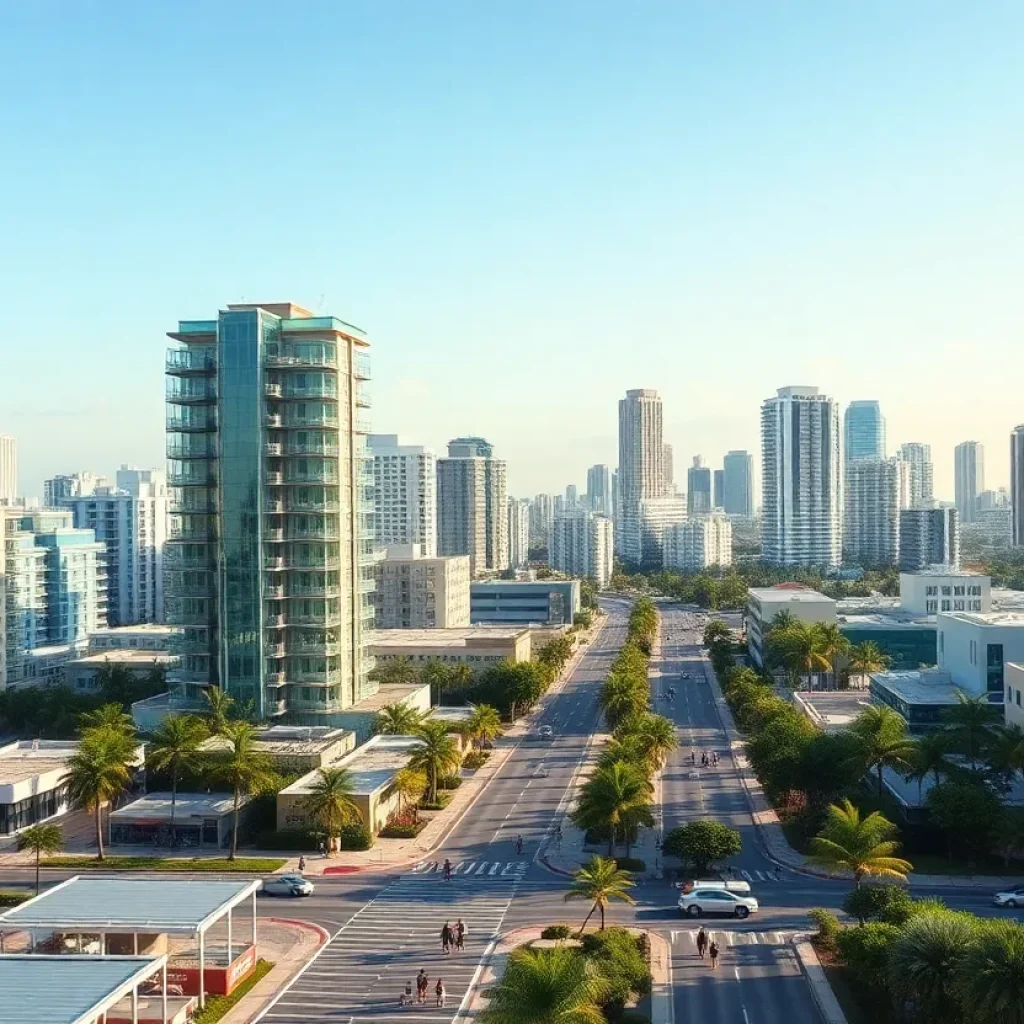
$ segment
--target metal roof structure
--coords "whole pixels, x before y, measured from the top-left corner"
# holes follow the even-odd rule
[[[90,1024],[165,965],[167,956],[134,957],[130,956],[104,957],[77,955],[63,956],[53,955],[9,954],[0,956],[0,990],[3,994],[3,1005],[0,1016],[5,1024]]]
[[[169,880],[75,876],[0,915],[0,932],[26,929],[127,933],[146,932],[192,934],[200,932],[259,889],[261,881]]]

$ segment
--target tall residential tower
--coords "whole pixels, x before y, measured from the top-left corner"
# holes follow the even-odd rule
[[[908,466],[909,508],[930,508],[934,505],[933,482],[933,468],[931,446],[923,443],[909,442],[901,445],[897,457]]]
[[[751,455],[745,450],[728,451],[723,460],[724,485],[723,504],[724,511],[729,515],[752,519],[754,515],[753,460]]]
[[[984,489],[984,452],[983,445],[975,441],[966,441],[956,445],[954,453],[954,470],[955,504],[961,524],[974,523],[978,510],[978,497]]]
[[[397,435],[372,434],[368,439],[368,454],[372,458],[373,476],[373,539],[380,548],[417,544],[423,557],[434,558],[437,550],[436,510],[436,456],[431,449],[414,445],[401,445]]]
[[[642,503],[649,499],[658,499],[666,494],[665,457],[662,433],[663,423],[662,403],[659,393],[652,389],[627,390],[626,398],[619,400],[619,434],[618,501],[621,514],[616,518],[616,549],[628,560],[638,564],[643,558],[640,522]]]
[[[1024,547],[1024,425],[1018,425],[1011,434],[1010,445],[1011,480],[1010,500],[1012,519],[1012,544],[1016,547]]]

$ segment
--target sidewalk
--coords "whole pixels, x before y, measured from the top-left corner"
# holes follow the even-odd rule
[[[713,668],[706,656],[702,655],[706,677],[710,685],[719,719],[726,736],[746,797],[751,814],[768,857],[783,866],[802,873],[834,880],[850,880],[846,873],[828,873],[811,864],[807,857],[793,849],[785,835],[776,813],[752,769],[746,756],[744,742],[737,729],[730,709],[725,699]],[[912,873],[909,877],[911,885],[945,888],[977,888],[992,891],[1013,887],[1020,884],[1019,876],[997,876],[985,875],[965,876]]]

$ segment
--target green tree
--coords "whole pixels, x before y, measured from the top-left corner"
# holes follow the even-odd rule
[[[177,845],[176,826],[176,800],[179,783],[183,775],[198,775],[205,762],[199,748],[208,735],[206,724],[194,715],[173,715],[166,718],[156,730],[146,752],[147,766],[153,771],[170,776],[172,797],[170,827],[172,847]]]
[[[853,979],[881,994],[886,992],[891,951],[900,934],[900,928],[888,923],[876,921],[857,928],[848,928],[839,932],[836,938],[839,953]]]
[[[685,864],[692,864],[697,875],[707,874],[715,865],[739,853],[742,847],[742,840],[739,832],[720,822],[710,819],[698,819],[671,830],[664,838],[662,849],[664,854],[677,856]]]
[[[863,878],[867,876],[888,877],[904,881],[913,866],[907,861],[895,856],[899,844],[894,838],[897,833],[896,827],[876,810],[863,818],[858,808],[846,798],[840,804],[833,804],[827,809],[825,825],[811,843],[812,861],[833,870],[844,870],[852,873],[855,887],[859,887]]]
[[[862,926],[868,921],[880,921],[892,925],[903,925],[913,914],[913,900],[905,887],[893,884],[869,884],[852,889],[844,899],[841,907],[848,915],[855,917]]]
[[[104,701],[116,705],[122,710],[129,708],[139,690],[139,681],[137,677],[126,665],[116,662],[106,662],[97,673],[96,679]]]
[[[962,781],[950,779],[941,783],[930,790],[926,802],[932,821],[946,833],[948,855],[952,859],[953,845],[959,845],[972,861],[990,845],[992,836],[999,823],[1002,807],[1000,798],[987,784],[971,781]]]
[[[419,673],[409,658],[389,658],[378,662],[370,674],[372,679],[383,684],[409,684],[417,682],[419,678]]]
[[[883,771],[887,767],[903,773],[909,768],[915,745],[907,734],[905,720],[897,712],[883,705],[870,705],[861,711],[850,727],[850,731],[860,738],[862,742],[865,767],[876,771],[878,796],[883,794]]]
[[[600,694],[600,700],[607,724],[614,731],[624,719],[646,712],[649,706],[649,692],[645,681],[643,684],[627,677],[611,676],[602,687]]]
[[[835,686],[838,687],[838,659],[848,655],[851,649],[851,645],[849,641],[843,634],[837,623],[816,623],[813,628],[817,635],[820,655],[827,659],[830,665],[830,670]]]
[[[1006,920],[990,920],[980,924],[972,941],[967,944],[959,961],[954,984],[965,1012],[974,1020],[998,1022],[1002,1024],[1024,1024],[1024,928],[1015,922]]]
[[[409,767],[427,775],[429,800],[433,803],[437,803],[438,781],[440,776],[457,768],[460,762],[460,758],[456,741],[447,730],[447,726],[442,722],[428,720],[420,725],[414,734],[422,741],[414,750],[409,762]]]
[[[676,725],[666,717],[655,714],[646,714],[641,717],[637,724],[636,736],[649,752],[649,757],[654,768],[658,769],[663,766],[668,755],[676,746]]]
[[[992,733],[994,709],[985,696],[969,696],[961,690],[956,690],[958,704],[947,709],[941,715],[951,740],[952,748],[966,757],[973,771],[992,739]]]
[[[650,810],[652,787],[645,775],[633,765],[620,762],[606,768],[598,768],[583,785],[572,819],[577,826],[585,831],[606,829],[608,833],[608,856],[612,858],[617,837],[621,834],[625,839],[628,857],[634,831],[641,825],[653,825],[653,817]]]
[[[399,797],[399,815],[403,809],[403,803],[407,801],[413,803],[421,798],[427,788],[427,779],[425,773],[407,767],[396,772],[392,783]]]
[[[860,644],[851,646],[849,653],[849,671],[857,676],[863,681],[864,676],[886,670],[891,664],[892,659],[879,648],[874,641],[865,641]]]
[[[107,703],[94,710],[79,714],[79,727],[80,731],[92,729],[107,729],[133,739],[137,729],[132,716],[124,711],[122,705],[117,703]]]
[[[204,716],[211,735],[225,735],[228,726],[234,717],[234,699],[218,686],[208,686],[202,691],[206,707]]]
[[[907,760],[908,769],[906,773],[907,779],[918,783],[919,803],[922,802],[922,783],[929,774],[933,776],[935,786],[941,781],[940,775],[950,772],[951,766],[947,758],[950,744],[948,735],[940,729],[925,734],[914,741],[912,749]]]
[[[99,860],[104,860],[103,829],[102,811],[104,806],[118,797],[128,786],[131,780],[131,768],[135,758],[135,748],[132,741],[121,732],[105,728],[86,729],[75,753],[68,760],[64,779],[67,784],[69,797],[72,803],[95,814],[95,826]]]
[[[375,731],[382,735],[414,735],[423,723],[424,719],[423,713],[414,706],[402,702],[384,705],[378,712],[375,721]]]
[[[614,859],[593,856],[587,864],[574,871],[572,888],[563,897],[564,901],[585,900],[593,904],[581,926],[579,934],[582,935],[594,911],[600,911],[600,930],[604,932],[606,907],[610,902],[617,901],[631,905],[635,903],[628,890],[635,886],[631,874],[627,871],[619,869]]]
[[[468,723],[468,733],[475,748],[484,744],[492,742],[501,734],[501,724],[500,715],[495,707],[485,704],[479,704],[474,707]]]
[[[860,739],[846,730],[833,733],[819,732],[803,745],[797,768],[797,788],[804,792],[812,810],[818,811],[833,801],[859,779],[864,773],[863,751]]]
[[[62,830],[59,825],[42,823],[31,826],[20,832],[17,837],[16,844],[18,852],[30,850],[35,854],[35,893],[39,896],[40,888],[40,858],[43,853],[50,855],[59,853],[62,847],[64,838]]]
[[[452,678],[449,666],[436,659],[430,659],[421,669],[419,675],[419,681],[430,686],[431,690],[431,703],[436,706],[442,703],[445,690],[452,684]]]
[[[706,625],[703,631],[702,639],[703,645],[707,648],[712,647],[716,641],[723,640],[729,641],[731,638],[731,631],[729,627],[723,620],[717,619],[711,619]]]
[[[829,658],[824,652],[823,640],[819,632],[806,623],[796,621],[780,629],[776,624],[778,614],[768,634],[767,647],[771,663],[784,667],[789,677],[791,686],[795,689],[801,677],[806,678],[809,686],[814,676],[831,670],[832,664]]]
[[[232,721],[223,726],[222,734],[228,742],[228,749],[214,753],[210,760],[209,771],[212,778],[232,787],[233,796],[233,812],[232,837],[229,860],[235,860],[237,856],[239,816],[242,796],[251,796],[274,791],[279,781],[270,758],[255,747],[256,730],[250,723],[243,721]]]
[[[1008,867],[1012,859],[1017,859],[1024,855],[1024,808],[1016,807],[1003,807],[994,834],[995,849],[1003,859]]]
[[[481,1024],[605,1024],[605,1018],[599,1007],[607,986],[598,975],[592,962],[572,948],[537,949],[519,948],[511,954],[500,983],[489,991],[489,1004],[480,1017]]]
[[[352,799],[354,785],[351,773],[347,768],[336,767],[321,767],[309,787],[308,793],[301,802],[303,810],[310,814],[325,831],[327,838],[327,851],[333,852],[335,839],[340,840],[344,825],[362,820],[360,811]]]
[[[1003,779],[1006,785],[1012,785],[1014,778],[1024,772],[1024,729],[1015,723],[995,727],[992,731],[987,760],[993,773]]]

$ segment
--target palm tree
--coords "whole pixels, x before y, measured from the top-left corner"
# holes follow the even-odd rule
[[[892,659],[886,654],[872,641],[865,641],[859,644],[851,646],[849,652],[849,670],[863,680],[864,676],[874,672],[883,671],[891,665]]]
[[[817,623],[813,628],[816,633],[820,648],[819,653],[829,661],[834,685],[838,689],[838,677],[837,662],[839,658],[848,654],[851,649],[850,642],[842,633],[838,624],[834,623]]]
[[[93,728],[86,731],[76,752],[68,759],[64,779],[67,783],[69,799],[78,806],[95,814],[95,825],[99,861],[104,859],[102,808],[122,793],[131,782],[131,769],[135,756],[134,744],[123,733],[101,728]]]
[[[817,631],[799,620],[781,628],[777,627],[773,624],[767,639],[767,647],[773,662],[784,667],[789,676],[791,685],[795,689],[801,676],[811,677],[817,673],[830,671],[831,667],[830,659],[822,653],[822,643]]]
[[[649,692],[645,676],[641,682],[629,676],[611,675],[602,686],[599,699],[608,725],[614,730],[624,719],[646,712],[649,706]]]
[[[927,733],[915,740],[908,760],[910,769],[906,774],[907,780],[917,780],[919,792],[919,803],[922,803],[922,784],[924,779],[931,773],[937,786],[940,781],[940,775],[949,771],[951,766],[947,758],[949,747],[948,736],[941,731]]]
[[[638,733],[624,734],[620,740],[614,738],[605,745],[598,761],[598,767],[607,768],[617,763],[624,763],[636,766],[648,775],[654,770],[652,752],[645,744],[643,737]]]
[[[993,920],[980,925],[974,938],[963,950],[954,983],[964,1007],[970,1007],[975,1020],[997,1021],[1001,1024],[1024,1024],[1024,930],[1015,922],[1004,920]]]
[[[1012,783],[1013,778],[1024,771],[1024,729],[1015,723],[995,727],[992,731],[992,739],[988,753],[988,761],[994,772],[1004,777],[1008,783]]]
[[[335,837],[339,839],[344,825],[355,819],[362,819],[359,809],[351,798],[353,791],[353,780],[350,771],[343,767],[321,767],[317,775],[311,783],[307,795],[301,802],[302,808],[322,826],[326,832],[328,853],[333,852]]]
[[[399,703],[385,705],[378,711],[375,723],[376,733],[384,735],[413,735],[423,722],[424,716],[420,710],[411,705]]]
[[[581,936],[595,910],[600,910],[600,931],[605,930],[605,910],[610,901],[619,901],[632,905],[636,903],[627,891],[634,886],[631,874],[627,871],[619,869],[614,859],[593,856],[588,863],[574,872],[574,881],[570,891],[564,895],[564,901],[584,899],[593,904],[580,929]]]
[[[207,706],[205,715],[209,731],[212,735],[226,735],[227,726],[233,717],[234,701],[224,690],[216,686],[209,686],[202,693]]]
[[[438,781],[440,776],[457,768],[460,762],[460,757],[456,743],[445,723],[436,721],[426,721],[419,726],[414,733],[421,741],[420,745],[413,751],[408,767],[425,773],[428,779],[429,799],[431,803],[437,803]]]
[[[407,767],[397,771],[391,783],[399,797],[399,815],[403,810],[403,801],[407,800],[411,802],[420,798],[427,788],[427,779],[424,773]]]
[[[607,990],[607,982],[600,978],[592,962],[574,950],[565,947],[539,950],[521,948],[510,954],[505,972],[499,984],[489,991],[489,1004],[480,1017],[481,1024],[604,1024],[605,1018],[599,1006]]]
[[[862,819],[859,809],[846,798],[839,805],[831,804],[826,813],[826,823],[820,833],[811,842],[812,860],[830,869],[847,870],[853,875],[855,886],[859,888],[862,879],[869,875],[893,878],[904,882],[913,865],[894,855],[899,845],[893,838],[898,830],[876,810]]]
[[[958,689],[956,692],[958,704],[943,711],[942,717],[955,748],[969,759],[972,771],[976,768],[977,759],[982,755],[992,737],[993,707],[988,701],[986,695],[970,696]]]
[[[380,660],[370,674],[371,678],[382,683],[393,684],[407,684],[416,682],[419,677],[419,672],[408,657]]]
[[[35,855],[35,891],[37,896],[40,891],[40,858],[42,853],[55,854],[60,852],[63,842],[63,833],[61,827],[55,824],[38,824],[27,828],[18,834],[16,842],[18,852],[31,849]]]
[[[648,748],[655,767],[660,768],[665,762],[668,755],[677,745],[675,724],[663,715],[649,714],[644,717],[638,737]]]
[[[649,825],[654,822],[649,808],[653,788],[645,775],[634,766],[620,762],[610,766],[597,769],[583,786],[572,820],[584,831],[604,828],[608,829],[608,856],[612,858],[618,833],[624,832],[628,852],[631,845],[633,830],[641,824]]]
[[[497,709],[490,705],[481,704],[474,707],[468,723],[468,733],[474,745],[478,746],[491,742],[501,734],[501,720]]]
[[[106,729],[131,737],[135,737],[136,729],[132,716],[124,711],[122,705],[115,703],[107,703],[92,711],[79,714],[79,729],[81,733],[91,729]]]
[[[956,988],[963,978],[961,966],[966,952],[974,943],[977,928],[976,919],[967,914],[951,912],[916,915],[905,925],[889,951],[889,970],[891,987],[902,997],[914,1001],[920,1021],[953,1023],[962,1020],[961,1008],[956,997]],[[978,1020],[1000,1020],[1004,1018],[978,1016]]]
[[[200,746],[207,736],[207,724],[193,715],[175,715],[166,718],[155,732],[146,754],[148,766],[157,772],[171,775],[171,810],[170,827],[172,847],[176,846],[176,796],[182,774],[196,775],[201,770],[203,762]]]
[[[783,609],[776,613],[768,625],[768,631],[773,632],[777,630],[782,631],[787,629],[794,625],[798,622],[793,613],[787,609]]]
[[[908,768],[914,749],[914,744],[907,734],[905,721],[901,715],[885,705],[869,705],[860,712],[849,730],[861,739],[865,767],[869,770],[874,769],[877,774],[877,786],[879,797],[883,791],[883,769],[889,767],[901,772]]]
[[[228,750],[215,753],[211,760],[210,775],[215,779],[232,786],[234,804],[233,809],[232,839],[229,860],[235,860],[237,855],[239,813],[242,794],[247,796],[273,791],[279,780],[270,758],[255,747],[256,730],[250,723],[243,721],[231,721],[223,727],[222,735],[228,740]]]

